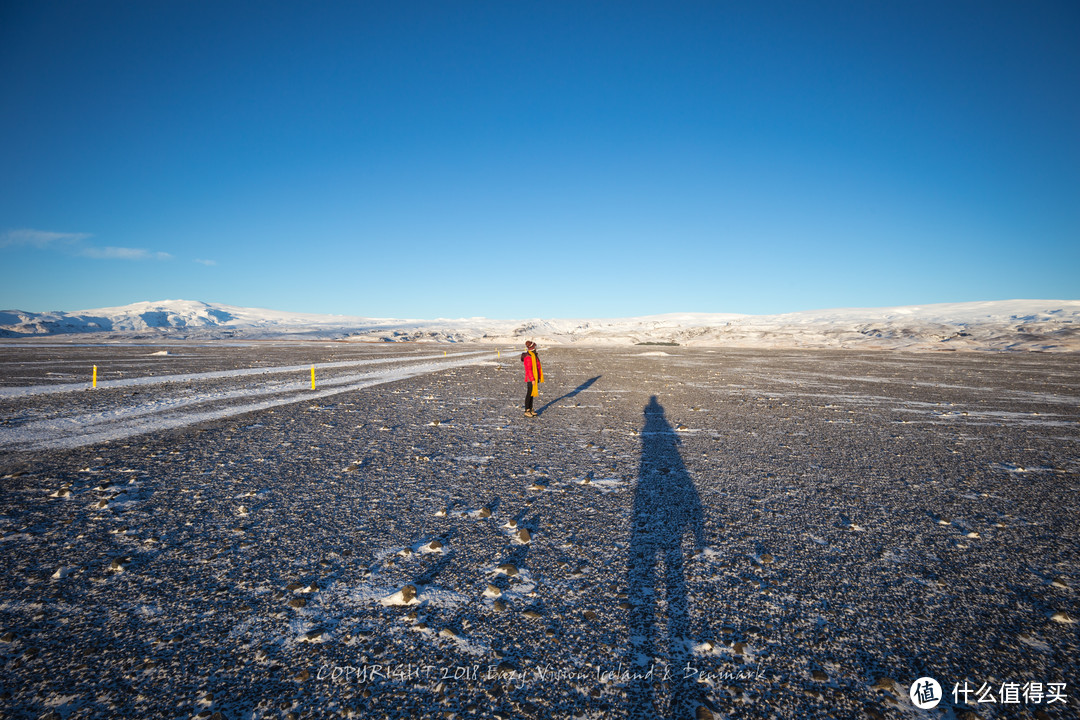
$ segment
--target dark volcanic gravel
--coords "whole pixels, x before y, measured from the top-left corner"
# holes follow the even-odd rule
[[[523,374],[515,352],[457,368],[181,428],[77,448],[0,454],[0,715],[13,718],[577,717],[892,718],[919,716],[907,694],[917,677],[935,677],[946,697],[927,717],[1075,717],[1080,660],[1079,359],[1070,355],[938,354],[629,347],[593,348],[541,349],[546,375],[535,420],[522,417]],[[264,350],[271,366],[405,353],[439,354],[444,347],[311,349],[299,345],[202,349],[156,375],[233,369]],[[48,351],[57,368],[116,350],[2,348],[0,358],[32,379],[0,378],[5,388],[47,382],[27,358]],[[0,429],[94,400],[77,392],[2,400]],[[166,390],[155,384],[100,400],[112,408],[152,401]],[[1043,683],[1043,697],[1003,703],[1014,684]],[[964,685],[993,692],[996,704],[952,695]],[[1063,683],[1067,702],[1050,702],[1051,683]]]

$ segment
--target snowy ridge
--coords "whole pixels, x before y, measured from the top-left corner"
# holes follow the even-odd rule
[[[12,310],[0,312],[0,336],[39,335],[98,332],[143,333],[210,330],[219,336],[228,336],[232,330],[241,330],[248,334],[254,330],[269,329],[278,334],[357,326],[379,321],[353,317],[284,312],[182,300],[166,300],[157,302],[140,302],[122,306],[77,311],[70,313],[59,311],[37,313]]]
[[[881,308],[850,308],[763,315],[719,313],[677,313],[617,319],[554,319],[496,320],[484,318],[419,320],[294,313],[181,300],[170,300],[80,311],[35,313],[15,310],[0,312],[0,338],[95,333],[127,338],[215,339],[226,338],[264,339],[285,337],[377,341],[520,343],[525,337],[549,344],[575,343],[625,345],[650,342],[702,346],[837,348],[853,347],[891,349],[1080,351],[1080,300],[1015,300],[937,304]]]

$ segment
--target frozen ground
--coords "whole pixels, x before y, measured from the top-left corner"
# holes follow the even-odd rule
[[[1080,629],[1077,480],[1080,469],[1080,361],[1073,355],[997,355],[661,348],[541,349],[547,375],[535,420],[521,417],[521,363],[490,348],[391,346],[299,343],[152,347],[0,347],[0,715],[13,718],[580,717],[767,718],[1076,717]],[[916,711],[907,690],[922,675],[937,678],[947,696],[938,710]],[[90,364],[99,365],[100,388],[87,391]],[[1028,692],[1015,704],[1002,701],[1026,682]],[[318,389],[310,390],[309,365],[317,364]],[[955,685],[976,691],[953,702]]]

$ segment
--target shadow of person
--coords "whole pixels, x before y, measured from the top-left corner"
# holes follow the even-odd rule
[[[703,515],[699,496],[678,449],[680,441],[665,417],[663,408],[654,395],[644,410],[644,427],[640,435],[642,444],[639,471],[634,500],[628,564],[628,593],[630,604],[628,655],[621,669],[628,674],[627,690],[631,717],[694,717],[698,698],[693,677],[684,677],[684,668],[690,660],[688,645],[691,634],[684,555],[684,541],[689,538],[697,549],[704,546]]]
[[[575,396],[588,388],[603,376],[596,376],[586,381],[573,390],[556,399],[551,400],[541,407],[537,412],[538,415],[542,415],[549,407],[561,401]]]

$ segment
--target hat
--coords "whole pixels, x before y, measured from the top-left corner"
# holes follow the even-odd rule
[[[536,343],[530,340],[525,342],[525,344],[528,349],[531,350],[536,348]]]

